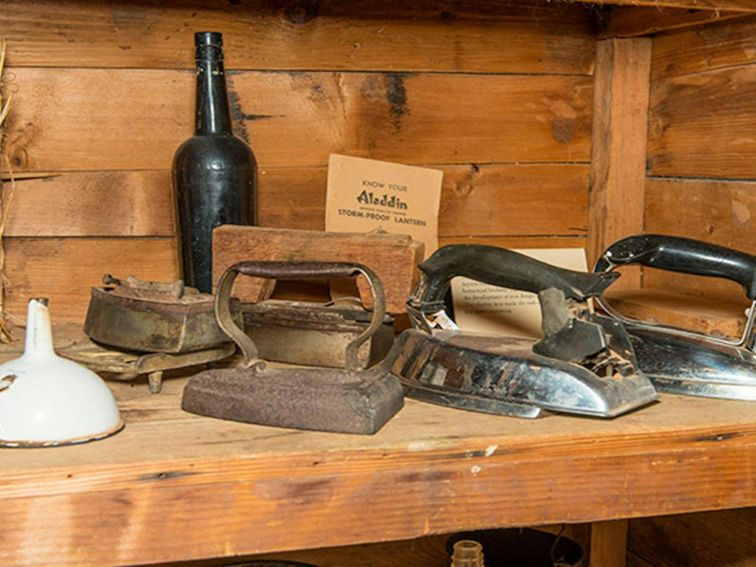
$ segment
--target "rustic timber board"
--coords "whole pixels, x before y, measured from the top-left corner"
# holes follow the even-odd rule
[[[592,77],[580,75],[485,75],[429,73],[375,73],[227,71],[227,82],[235,133],[251,143],[261,168],[326,166],[331,152],[413,164],[588,162],[590,157]],[[189,70],[45,68],[13,68],[15,88],[24,95],[14,98],[14,109],[9,118],[5,149],[14,171],[84,171],[169,169],[176,147],[192,134],[195,74]]]
[[[652,81],[658,82],[666,78],[715,70],[749,64],[756,62],[756,17],[751,16],[745,19],[716,25],[710,25],[677,32],[662,34],[654,38]]]
[[[502,164],[432,165],[428,166],[444,172],[439,219],[439,236],[500,235],[537,236],[584,236],[587,231],[589,168],[588,164]],[[170,170],[71,172],[52,178],[26,180],[19,184],[4,233],[4,237],[83,237],[87,236],[140,237],[172,237],[175,232]],[[327,177],[327,166],[315,167],[261,168],[258,178],[259,225],[264,227],[324,230]],[[550,214],[543,214],[546,206]]]
[[[600,29],[599,37],[636,37],[650,35],[664,31],[694,27],[699,31],[702,25],[749,17],[749,13],[733,11],[711,10],[703,10],[672,8],[621,6],[609,8],[606,14],[599,18]]]
[[[150,395],[145,385],[112,383],[128,426],[113,438],[83,446],[41,450],[5,450],[0,453],[0,563],[4,565],[143,563],[195,559],[404,539],[471,528],[582,522],[750,506],[756,504],[756,417],[753,404],[668,396],[660,403],[613,421],[553,416],[533,421],[463,412],[408,400],[405,408],[377,435],[370,437],[302,432],[219,421],[185,414],[178,408],[184,379],[168,380],[162,395]]]
[[[739,66],[676,77],[652,83],[651,88],[649,117],[648,168],[651,175],[666,177],[689,177],[752,180],[756,174],[756,168],[749,158],[756,149],[756,140],[739,133],[750,132],[753,127],[756,107],[756,65],[745,64]]]
[[[193,32],[208,29],[223,31],[226,61],[235,69],[340,70],[367,70],[591,74],[593,57],[590,10],[584,6],[548,3],[540,0],[477,0],[473,2],[426,0],[362,0],[358,2],[335,0],[292,2],[288,0],[222,2],[157,0],[138,3],[101,0],[34,0],[3,0],[0,23],[13,54],[13,65],[53,67],[137,68],[194,68]]]

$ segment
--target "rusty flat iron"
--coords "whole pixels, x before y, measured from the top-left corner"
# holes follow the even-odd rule
[[[359,264],[320,262],[277,262],[249,261],[235,264],[226,270],[219,280],[214,306],[217,324],[239,347],[244,361],[236,368],[208,370],[190,378],[183,392],[182,407],[185,411],[211,417],[258,424],[309,430],[366,434],[376,433],[404,405],[400,382],[380,365],[366,370],[359,370],[358,351],[384,324],[385,296],[379,279],[372,270]],[[252,338],[234,321],[230,307],[230,297],[234,281],[239,274],[262,278],[291,279],[364,276],[371,290],[373,310],[371,323],[345,347],[345,369],[303,367],[293,368],[268,368]]]
[[[144,281],[131,276],[121,280],[106,274],[103,279],[104,288],[93,288],[83,331],[95,342],[126,351],[180,354],[209,349],[217,349],[230,341],[216,324],[213,309],[213,295],[200,293],[197,289],[185,286],[182,280],[169,283]]]
[[[598,298],[603,309],[618,321],[624,324],[634,345],[640,368],[649,375],[658,390],[674,394],[744,400],[756,400],[756,355],[753,350],[756,339],[756,256],[739,251],[691,239],[660,235],[638,235],[623,239],[611,245],[597,262],[595,272],[609,273],[617,267],[633,264],[693,275],[724,278],[740,284],[751,302],[742,337],[734,340],[626,317],[618,313],[604,299]]]
[[[267,360],[299,365],[343,368],[346,363],[345,357],[346,347],[367,329],[373,317],[373,313],[364,308],[359,297],[346,297],[325,304],[321,303],[272,299],[253,304],[247,303],[241,305],[245,333],[251,337],[258,349],[260,358]],[[357,369],[367,368],[383,360],[393,344],[394,338],[393,317],[386,313],[380,327],[357,351]]]
[[[597,296],[617,278],[618,274],[590,274],[561,269],[508,250],[482,245],[452,245],[441,248],[419,266],[423,275],[407,305],[414,328],[403,332],[385,362],[386,367],[401,380],[409,397],[455,408],[529,418],[539,417],[543,410],[600,417],[615,417],[654,401],[657,396],[652,384],[638,368],[629,338],[619,322],[594,313],[590,299]],[[542,312],[544,337],[540,341],[497,335],[486,335],[459,331],[444,312],[444,300],[451,278],[464,276],[484,283],[538,294]]]

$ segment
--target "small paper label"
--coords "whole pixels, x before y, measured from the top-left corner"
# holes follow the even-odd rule
[[[454,278],[452,282],[452,294],[455,313],[455,320],[460,329],[467,331],[502,334],[510,336],[537,338],[542,336],[541,325],[541,313],[537,294],[488,285],[465,278]],[[515,251],[553,265],[578,271],[587,271],[587,265],[584,248],[563,248],[561,249],[524,249]]]
[[[451,330],[455,331],[460,329],[453,320],[448,316],[444,310],[442,310],[430,315],[428,318],[431,328],[447,330]]]
[[[354,157],[332,154],[329,160],[325,227],[327,231],[356,232],[367,232],[379,230],[394,234],[405,234],[425,244],[426,258],[437,248],[438,218],[443,171]]]

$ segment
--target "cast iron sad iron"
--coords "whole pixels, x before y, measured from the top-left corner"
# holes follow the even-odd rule
[[[207,370],[190,378],[183,392],[182,409],[200,415],[264,425],[321,431],[369,434],[376,432],[403,407],[403,394],[400,382],[380,365],[364,370],[358,352],[369,345],[370,338],[384,325],[385,299],[383,288],[376,274],[366,266],[348,263],[249,261],[235,264],[226,270],[219,280],[215,300],[215,314],[218,325],[241,350],[243,361],[237,368]],[[253,339],[234,321],[230,305],[230,295],[234,281],[239,274],[257,277],[283,279],[365,277],[372,294],[373,313],[370,324],[345,347],[345,368],[267,368]]]
[[[652,384],[637,367],[629,337],[618,322],[594,313],[589,299],[602,293],[617,278],[615,273],[591,274],[560,269],[509,250],[479,245],[451,245],[439,249],[419,267],[423,274],[407,305],[414,328],[403,332],[386,360],[387,368],[403,382],[407,396],[450,407],[529,418],[538,417],[543,410],[603,417],[618,416],[655,400],[657,396]],[[458,276],[464,276],[484,283],[538,294],[543,316],[543,339],[539,341],[496,335],[491,336],[464,332],[455,329],[433,330],[437,322],[450,321],[445,314],[443,301],[451,279]]]
[[[676,394],[746,400],[756,400],[756,356],[753,349],[756,336],[756,256],[703,242],[684,238],[658,235],[640,235],[629,237],[612,244],[598,261],[594,271],[607,273],[619,266],[637,264],[681,273],[729,279],[743,286],[747,297],[752,301],[742,337],[735,341],[658,324],[631,319],[617,313],[600,297],[601,307],[624,324],[631,338],[641,369],[648,374],[658,390]]]

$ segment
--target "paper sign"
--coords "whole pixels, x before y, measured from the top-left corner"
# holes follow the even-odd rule
[[[542,336],[541,325],[541,313],[537,295],[532,293],[502,288],[481,283],[464,278],[456,278],[451,281],[455,320],[460,329],[467,331],[502,334],[512,336],[537,338]],[[559,249],[524,249],[515,251],[559,267],[580,271],[587,271],[587,263],[584,248],[563,248]]]
[[[406,234],[425,244],[426,258],[437,248],[438,218],[443,171],[361,158],[332,154],[329,160],[325,227],[327,231],[354,232],[368,232],[378,229],[395,234]]]

